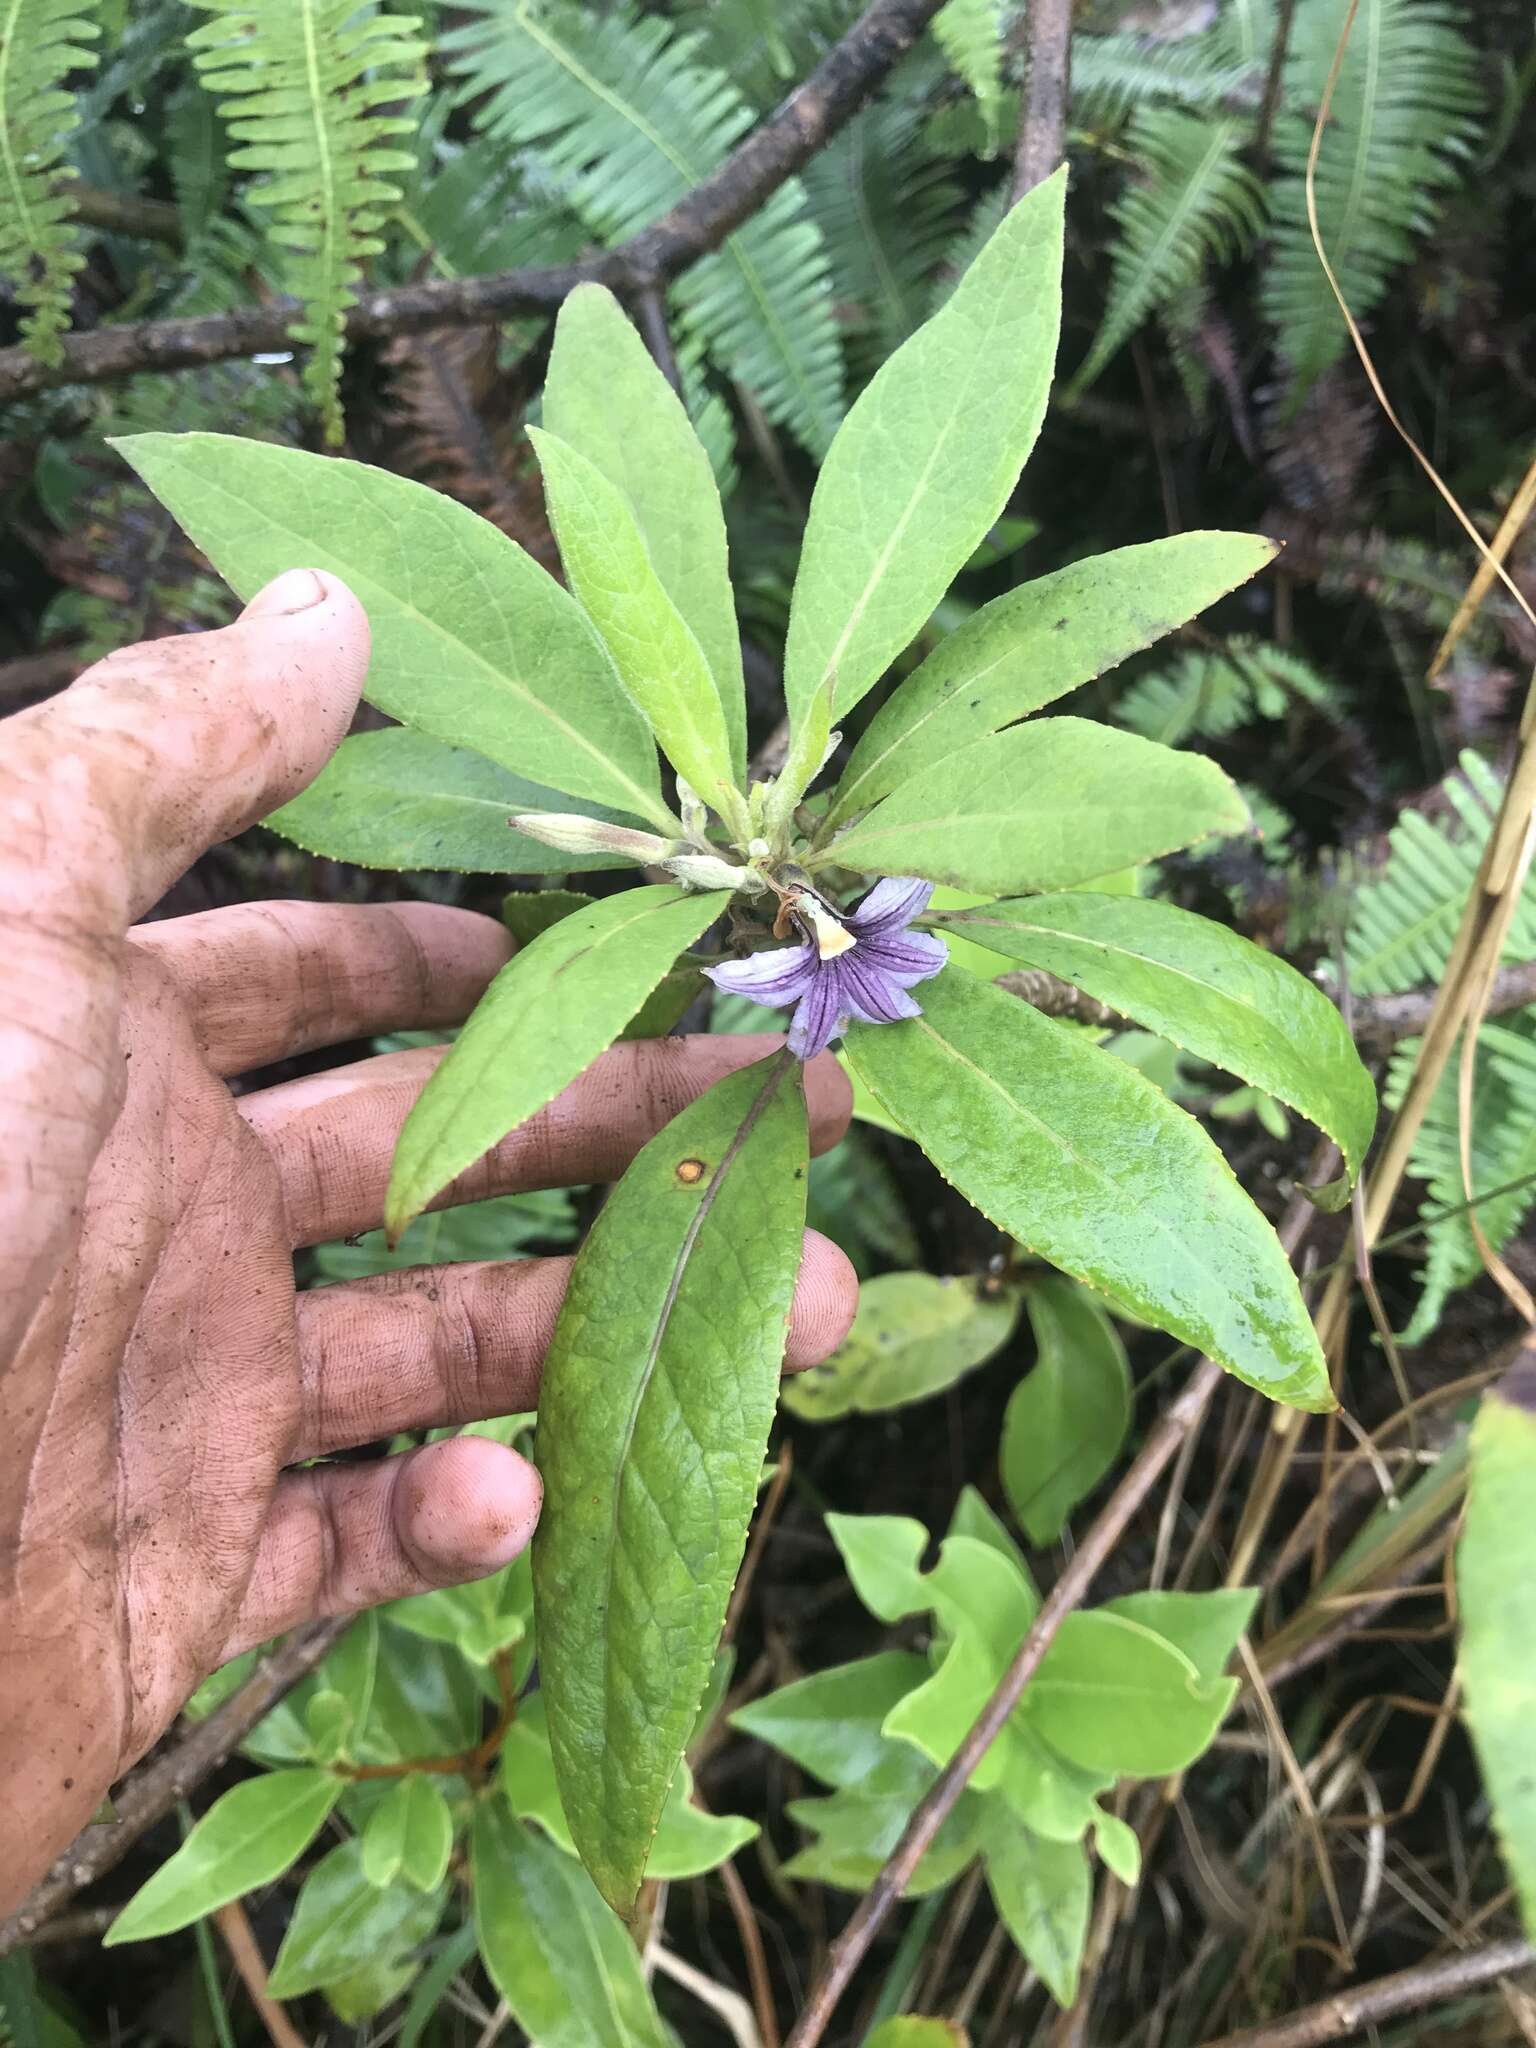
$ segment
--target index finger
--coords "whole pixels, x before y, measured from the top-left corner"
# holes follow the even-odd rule
[[[274,580],[226,629],[141,643],[105,657],[58,696],[5,722],[0,794],[8,824],[6,858],[0,865],[0,909],[46,916],[49,899],[63,900],[75,927],[119,937],[208,847],[243,830],[303,788],[323,767],[351,722],[368,663],[370,635],[362,605],[338,579],[322,572],[297,568]]]

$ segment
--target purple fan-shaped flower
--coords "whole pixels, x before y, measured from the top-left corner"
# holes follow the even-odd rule
[[[934,885],[914,878],[888,878],[878,882],[855,911],[843,916],[818,905],[818,922],[852,940],[829,954],[825,939],[760,952],[743,961],[727,963],[705,970],[716,986],[771,1008],[795,1008],[788,1035],[788,1048],[803,1061],[811,1058],[844,1032],[850,1022],[887,1023],[920,1015],[921,1007],[907,991],[940,972],[949,951],[943,939],[907,928],[927,907]]]

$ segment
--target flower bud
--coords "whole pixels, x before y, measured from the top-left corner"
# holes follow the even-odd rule
[[[680,849],[677,841],[577,814],[536,813],[515,815],[508,821],[515,829],[543,844],[572,855],[613,854],[642,864],[665,863]]]
[[[684,853],[667,858],[662,864],[666,871],[690,887],[702,890],[733,890],[755,895],[761,893],[765,886],[760,877],[748,869],[736,866],[717,856],[697,853]]]

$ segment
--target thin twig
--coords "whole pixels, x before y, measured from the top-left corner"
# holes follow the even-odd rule
[[[742,1880],[732,1863],[728,1862],[721,1866],[718,1874],[740,1937],[747,1968],[757,2030],[764,2048],[780,2048],[781,2039],[765,1952],[753,1907]]]
[[[346,319],[347,339],[401,334],[533,313],[553,313],[577,283],[598,280],[628,299],[674,278],[715,248],[762,205],[852,116],[919,36],[943,0],[876,0],[803,82],[721,165],[656,222],[613,249],[571,264],[509,270],[488,276],[432,280],[364,293]],[[0,401],[60,385],[103,381],[139,372],[166,372],[291,347],[290,328],[302,308],[293,298],[276,297],[262,304],[204,317],[135,323],[64,338],[60,364],[45,367],[19,346],[0,351]]]
[[[1071,0],[1029,0],[1025,31],[1028,49],[1028,70],[1016,154],[1012,197],[1015,202],[1045,180],[1060,164],[1064,155],[1065,117],[1070,85]]]
[[[664,293],[659,286],[651,286],[639,293],[634,300],[634,310],[639,330],[653,359],[675,393],[682,397],[682,379],[668,323]]]
[[[1312,2048],[1366,2030],[1393,2016],[1439,2003],[1536,1963],[1536,1946],[1524,1941],[1510,1940],[1389,1975],[1353,1990],[1338,1992],[1285,2018],[1221,2037],[1207,2048]]]
[[[100,189],[76,181],[65,187],[69,205],[77,221],[91,229],[135,238],[155,240],[179,249],[185,240],[180,210],[174,203]]]
[[[1263,97],[1255,130],[1253,148],[1255,167],[1261,175],[1268,171],[1272,128],[1280,103],[1286,57],[1292,29],[1296,0],[1279,0],[1269,58]]]
[[[261,1661],[243,1686],[169,1748],[140,1766],[113,1795],[114,1821],[90,1824],[59,1858],[10,1919],[0,1926],[0,1956],[32,1940],[39,1928],[80,1891],[117,1865],[132,1846],[228,1757],[257,1723],[303,1678],[321,1662],[355,1617],[326,1618],[292,1634],[269,1656]]]
[[[216,1910],[212,1917],[229,1950],[236,1969],[261,2020],[273,2048],[308,2048],[304,2040],[281,2005],[270,1996],[267,1987],[268,1975],[266,1966],[242,1903],[237,1899]]]

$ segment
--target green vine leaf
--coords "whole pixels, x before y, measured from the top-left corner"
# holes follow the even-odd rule
[[[555,1768],[572,1835],[602,1894],[621,1912],[631,1907],[710,1669],[753,1506],[775,1400],[803,1228],[808,1127],[798,1070],[781,1054],[722,1080],[644,1147],[609,1200],[578,1258],[544,1373],[536,1447],[546,1498],[533,1553],[538,1638]]]
[[[417,1890],[406,1884],[383,1887],[367,1873],[367,1838],[343,1843],[323,1857],[303,1882],[268,1985],[274,1998],[291,1999],[373,1968],[397,1968],[432,1937],[447,1904],[440,1874],[431,1887]],[[407,1779],[395,1792],[396,1799],[406,1785],[423,1781]]]
[[[660,796],[654,743],[642,714],[624,691],[596,635],[571,595],[491,523],[427,487],[365,465],[231,436],[191,433],[134,435],[113,444],[243,599],[295,565],[323,569],[341,578],[365,605],[373,633],[367,699],[392,717],[452,746],[468,748],[542,784],[642,817],[670,833],[678,826]]]
[[[1081,892],[1028,901],[997,903],[947,914],[939,920],[1012,960],[1053,973],[1181,1048],[1276,1096],[1336,1140],[1352,1180],[1358,1175],[1377,1120],[1375,1090],[1341,1015],[1319,989],[1284,961],[1215,922],[1155,899]]]
[[[619,894],[574,912],[546,930],[500,971],[410,1112],[398,1141],[385,1208],[385,1227],[396,1237],[456,1176],[555,1097],[616,1039],[684,950],[700,937],[728,900],[720,893],[692,894],[672,885],[651,885]]]
[[[103,1936],[103,1946],[150,1939],[178,1930],[247,1892],[277,1879],[309,1846],[345,1787],[342,1780],[323,1769],[276,1770],[236,1785],[209,1809],[173,1856],[137,1892]]]
[[[995,1354],[1008,1340],[1018,1316],[1018,1292],[989,1292],[983,1283],[960,1277],[941,1278],[923,1271],[882,1274],[862,1285],[856,1319],[843,1343],[831,1358],[787,1380],[782,1402],[792,1412],[810,1421],[828,1421],[849,1413],[880,1413],[931,1397]]]
[[[823,463],[811,504],[793,597],[785,659],[785,690],[792,721],[802,718],[827,676],[836,676],[836,715],[854,706],[918,631],[1005,505],[1039,431],[1054,363],[1059,326],[1065,180],[1064,168],[1019,201],[976,257],[948,302],[880,368],[848,413]]]
[[[842,865],[880,874],[915,875],[963,888],[1008,894],[1065,889],[1196,843],[1208,836],[1241,832],[1249,826],[1248,807],[1216,763],[1071,716],[1027,723],[965,747],[899,788],[834,841],[828,857]]]
[[[1274,1398],[1319,1411],[1334,1405],[1326,1368],[1296,1281],[1276,1238],[1202,1128],[1134,1068],[994,986],[948,970],[923,990],[923,1016],[897,1025],[852,1027],[847,1054],[862,1079],[967,1199],[1039,1255],[1215,1358],[1240,1378]]]
[[[542,2048],[673,2048],[672,2038],[660,2019],[631,1937],[605,1906],[581,1866],[513,1817],[503,1800],[481,1801],[472,1826],[472,1863],[474,1913],[481,1954],[490,1977],[522,2030]]]
[[[1084,1290],[1069,1281],[1045,1280],[1031,1286],[1025,1300],[1038,1347],[1037,1363],[1015,1388],[1005,1411],[999,1458],[1002,1485],[1009,1504],[1032,1544],[1043,1547],[1059,1538],[1073,1509],[1092,1492],[1115,1463],[1131,1424],[1132,1390],[1125,1349],[1108,1317]]]

